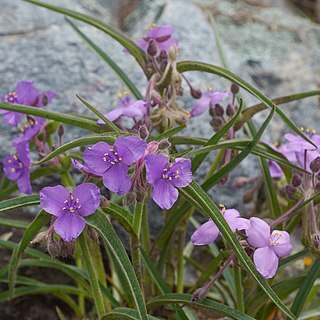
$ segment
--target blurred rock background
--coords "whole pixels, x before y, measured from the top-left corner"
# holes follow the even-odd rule
[[[124,31],[135,39],[145,34],[147,24],[154,22],[174,25],[176,37],[180,39],[181,55],[180,60],[189,59],[221,65],[212,27],[208,17],[214,17],[228,64],[231,71],[250,82],[271,98],[319,88],[320,84],[320,35],[319,14],[319,1],[251,0],[208,0],[202,1],[180,0],[55,0],[50,3],[90,14]],[[122,84],[109,68],[82,41],[70,27],[61,15],[19,0],[0,0],[0,94],[13,89],[16,83],[22,79],[35,80],[36,87],[43,91],[50,89],[58,93],[58,98],[50,105],[50,109],[68,113],[91,114],[76,98],[74,94],[79,93],[100,110],[104,112],[116,107],[116,93],[123,88]],[[146,81],[133,58],[122,53],[122,47],[102,32],[82,23],[76,22],[80,29],[113,58],[128,74],[144,93]],[[248,157],[231,175],[228,184],[216,186],[211,193],[217,203],[224,203],[228,207],[235,207],[243,209],[242,200],[243,190],[234,190],[231,186],[232,179],[238,175],[253,176],[259,174],[259,165],[253,157]],[[320,118],[318,98],[309,98],[302,101],[289,104],[283,107],[297,125],[317,129]],[[231,84],[216,76],[197,73],[189,73],[188,78],[196,86],[212,85],[215,89],[227,90]],[[202,118],[192,119],[185,133],[208,138],[213,133],[205,114]],[[10,137],[15,132],[0,121],[0,156],[5,155],[10,149]],[[276,116],[268,130],[268,140],[273,141],[281,139],[286,128]],[[87,133],[83,130],[67,128],[65,141]],[[194,103],[186,89],[186,95],[181,101],[189,111]],[[257,101],[252,96],[241,92],[249,106]],[[254,118],[259,125],[267,113],[263,113]],[[213,155],[204,166],[208,166],[213,159]]]

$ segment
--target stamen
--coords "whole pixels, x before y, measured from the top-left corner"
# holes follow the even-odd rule
[[[68,203],[68,200],[65,200],[64,202],[65,204]]]
[[[81,205],[80,205],[76,208],[79,209],[81,208]]]
[[[118,160],[121,161],[124,159],[120,157],[119,156]]]
[[[117,164],[113,161],[109,162],[114,165],[115,164]]]
[[[224,213],[226,210],[226,208],[224,204],[219,204],[218,206],[222,213]]]
[[[107,161],[106,157],[103,157],[103,161],[107,162],[105,161]]]
[[[79,203],[79,199],[77,197],[76,199],[76,203]]]
[[[17,170],[15,168],[11,168],[11,172],[15,172]]]
[[[71,192],[70,194],[70,199],[73,200],[74,198],[73,194]]]
[[[304,127],[301,127],[300,130],[303,131],[304,131]]]
[[[16,154],[14,154],[13,157],[15,160],[18,160],[18,158]]]
[[[12,163],[12,160],[10,159],[9,158],[8,163]]]
[[[66,210],[66,207],[63,207],[62,209],[63,211]]]
[[[312,134],[316,134],[316,130],[314,129],[311,130]]]

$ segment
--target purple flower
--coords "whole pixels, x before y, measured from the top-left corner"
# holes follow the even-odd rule
[[[16,151],[18,151],[14,154],[5,156],[3,160],[3,169],[5,174],[8,179],[13,181],[17,181],[17,184],[20,191],[27,194],[31,194],[32,190],[30,180],[30,166],[29,147],[28,143],[25,142],[15,143]]]
[[[2,100],[4,102],[34,106],[37,101],[37,96],[38,98],[39,93],[37,89],[33,87],[33,81],[22,81],[17,84],[15,89],[3,95]],[[20,113],[4,110],[0,110],[0,114],[4,114],[4,119],[7,124],[17,127],[20,120],[24,115]]]
[[[193,108],[190,113],[192,117],[198,116],[202,114],[207,110],[208,110],[209,106],[213,106],[217,104],[222,101],[225,97],[229,97],[231,93],[227,92],[221,92],[215,91],[210,88],[207,88],[209,89],[205,92],[204,92],[202,97],[198,102]]]
[[[87,167],[101,175],[105,186],[110,190],[120,195],[127,193],[130,189],[132,184],[131,180],[127,173],[129,166],[138,161],[143,155],[147,146],[146,142],[137,137],[132,136],[130,137],[119,137],[115,142],[113,147],[104,142],[99,142],[85,150],[83,154],[85,164]]]
[[[211,219],[200,226],[191,236],[191,240],[194,245],[206,245],[216,240],[216,238],[221,234],[218,228]],[[235,209],[228,209],[221,212],[224,218],[233,232],[237,230],[247,230],[250,226],[250,221],[244,218],[241,218],[239,212]]]
[[[73,166],[83,173],[89,175],[93,176],[93,177],[97,178],[101,177],[101,174],[98,173],[91,169],[85,164],[83,164],[76,160],[75,159],[71,159],[71,162]]]
[[[270,174],[273,179],[279,179],[283,176],[283,172],[279,164],[276,162],[272,160],[268,160],[268,165]],[[265,143],[273,149],[279,152],[281,151],[274,145],[268,142],[264,141],[264,143]]]
[[[147,182],[153,185],[153,190],[152,199],[163,209],[169,210],[176,201],[178,197],[178,191],[176,188],[186,187],[190,184],[192,180],[191,163],[190,159],[180,158],[175,159],[175,162],[170,164],[168,158],[163,155],[157,154],[150,154],[145,157],[146,173]]]
[[[146,115],[147,111],[146,102],[143,100],[132,100],[132,99],[129,92],[128,91],[124,91],[124,92],[118,94],[119,100],[119,107],[111,111],[104,115],[109,121],[114,121],[122,116],[127,116],[125,117],[133,118]],[[100,119],[96,122],[99,124],[104,124],[104,121]]]
[[[269,225],[261,219],[253,217],[254,218],[250,218],[250,228],[246,230],[247,238],[248,243],[256,249],[253,257],[255,266],[264,278],[268,279],[273,277],[276,273],[278,266],[279,258],[289,255],[292,250],[292,246],[290,242],[290,236],[287,232],[275,230],[271,233],[271,230]]]
[[[295,134],[287,133],[284,137],[289,141],[283,146],[285,152],[286,150],[289,159],[293,162],[297,161],[299,165],[309,171],[310,171],[310,163],[316,158],[320,155],[320,135],[312,134],[307,134],[308,138],[319,148],[317,149],[311,144],[301,137]]]
[[[53,187],[45,187],[40,192],[40,204],[43,210],[57,217],[56,221],[54,223],[54,230],[65,242],[70,242],[78,237],[85,227],[85,221],[83,217],[93,214],[100,205],[100,190],[95,184],[89,183],[85,183],[77,186],[72,192],[60,185]]]
[[[178,39],[172,36],[173,31],[174,33],[174,29],[172,26],[168,25],[161,25],[157,26],[156,24],[152,24],[146,36],[141,39],[136,41],[137,45],[143,50],[146,52],[149,44],[152,39],[156,42],[158,49],[158,53],[162,50],[168,52],[171,46],[176,45],[178,45]]]
[[[40,117],[35,117],[27,116],[27,121],[23,122],[21,127],[20,130],[22,134],[17,138],[13,139],[15,143],[24,142],[22,141],[28,142],[32,140],[40,131],[45,123],[45,119],[44,119]]]

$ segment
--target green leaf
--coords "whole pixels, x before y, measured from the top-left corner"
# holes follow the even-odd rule
[[[237,123],[236,122],[235,128],[236,130],[240,129],[243,125],[243,124],[249,120],[256,114],[266,109],[267,107],[264,103],[260,103],[255,105],[254,105],[247,108],[243,111],[241,117]],[[277,105],[285,104],[286,103],[303,99],[309,97],[320,95],[320,90],[316,90],[312,91],[309,91],[290,95],[282,97],[274,98],[272,100],[273,103]]]
[[[204,147],[217,144],[219,141],[229,130],[235,123],[238,119],[242,111],[243,107],[243,100],[240,100],[240,105],[238,111],[228,123],[216,133],[204,144]],[[209,153],[205,153],[201,154],[198,154],[192,161],[192,166],[193,172],[197,172],[196,171],[204,160],[208,154]]]
[[[85,129],[91,131],[99,133],[105,132],[105,128],[102,126],[95,123],[97,122],[87,119],[86,119],[77,115],[66,114],[57,112],[50,111],[39,108],[17,104],[8,103],[0,102],[0,109],[12,111],[25,114],[42,117],[42,118],[54,120],[60,122]]]
[[[266,281],[256,269],[253,263],[246,253],[221,214],[219,209],[211,199],[204,191],[202,188],[193,181],[190,185],[185,188],[179,190],[187,199],[187,200],[202,212],[208,219],[212,219],[224,237],[224,238],[239,260],[240,263],[257,282],[262,289],[277,306],[281,310],[291,319],[296,319],[295,317],[274,292]]]
[[[121,319],[138,320],[140,319],[138,311],[136,310],[123,307],[121,307],[116,309],[115,309],[104,316],[101,320],[116,319]],[[158,320],[158,318],[156,318],[150,315],[148,315],[147,318],[149,320]]]
[[[9,227],[14,228],[21,229],[25,229],[27,228],[29,224],[26,222],[12,219],[0,218],[0,225]]]
[[[192,302],[192,294],[177,294],[171,293],[173,294],[165,294],[157,297],[148,302],[147,306],[149,310],[157,307],[168,304],[183,304],[191,306],[198,307],[210,310],[219,314],[227,316],[233,319],[246,320],[255,320],[251,317],[230,307],[209,299],[205,299],[200,302]]]
[[[147,74],[146,69],[146,55],[144,51],[128,37],[119,31],[113,28],[104,22],[84,14],[71,10],[61,7],[55,6],[45,3],[33,0],[24,0],[33,4],[44,7],[48,9],[62,14],[73,18],[86,23],[95,27],[100,30],[101,30],[110,36],[117,41],[127,49],[136,60],[141,67],[143,71]]]
[[[78,27],[70,20],[67,17],[66,20],[71,26],[78,34],[89,47],[108,64],[111,68],[119,77],[122,81],[128,88],[130,90],[137,100],[143,100],[143,96],[142,95],[138,89],[134,84],[128,77],[126,73],[111,59],[109,55],[93,42],[84,34],[80,31]]]
[[[21,256],[28,244],[36,235],[41,228],[50,220],[51,216],[47,213],[45,211],[41,210],[37,216],[29,226],[26,230],[19,244],[14,251],[11,258],[8,273],[8,282],[10,297],[14,297],[14,284],[19,260]]]
[[[106,243],[109,249],[114,255],[114,257],[118,260],[123,275],[126,279],[130,289],[130,294],[134,300],[139,315],[139,319],[148,319],[146,308],[144,300],[139,283],[132,266],[127,254],[123,246],[109,221],[105,217],[104,213],[99,209],[92,215],[87,218],[87,223],[97,230]]]
[[[103,114],[90,104],[84,99],[78,95],[76,95],[79,100],[90,110],[98,116],[99,118],[105,122],[104,126],[108,128],[109,130],[113,132],[118,133],[120,132],[120,129],[112,122],[106,118]]]
[[[87,235],[83,231],[79,237],[77,241],[79,245],[81,253],[81,257],[83,260],[88,273],[89,278],[91,287],[92,297],[95,304],[97,313],[99,318],[100,318],[105,314],[106,310],[101,289],[99,283],[97,271],[90,253],[88,242],[89,240]]]
[[[65,152],[74,148],[81,147],[79,146],[84,146],[97,143],[98,142],[103,141],[108,143],[113,144],[116,138],[116,137],[110,134],[106,134],[108,135],[97,135],[80,138],[72,141],[63,145],[52,152],[50,153],[39,161],[32,164],[35,165],[39,165],[44,163]]]
[[[183,130],[186,126],[185,124],[179,126],[166,131],[164,133],[160,134],[155,137],[149,139],[149,143],[151,141],[160,141],[164,139],[169,138]]]
[[[7,200],[0,201],[0,212],[19,208],[33,205],[38,205],[40,200],[39,199],[39,195],[31,195],[29,196],[23,196]]]
[[[308,296],[312,288],[314,283],[319,276],[320,278],[320,260],[316,260],[312,266],[300,288],[294,300],[291,310],[294,315],[298,317],[300,314],[302,310]]]
[[[316,147],[312,141],[302,133],[298,127],[278,108],[274,104],[270,99],[257,89],[242,79],[231,72],[223,68],[209,64],[205,63],[190,61],[185,61],[177,63],[177,70],[182,73],[188,71],[199,71],[211,73],[215,74],[227,79],[243,88],[261,101],[265,104],[271,109],[275,107],[275,111],[282,120],[298,135]]]

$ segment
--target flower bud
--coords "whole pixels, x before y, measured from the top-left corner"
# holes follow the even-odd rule
[[[48,234],[45,230],[44,232],[41,232],[37,234],[35,238],[31,241],[31,244],[34,244],[43,242],[47,240],[48,238]]]
[[[310,168],[313,173],[317,173],[320,169],[320,157],[318,157],[314,159],[310,164]]]
[[[161,104],[162,98],[160,94],[156,91],[152,91],[151,95],[151,99],[152,101],[155,105],[159,105]]]
[[[315,247],[319,250],[320,250],[320,234],[315,234],[312,236],[312,240]]]
[[[106,198],[103,196],[100,197],[101,201],[101,207],[104,208],[109,206],[110,205],[110,201]]]
[[[226,112],[227,116],[232,117],[234,115],[235,111],[233,107],[229,104],[228,105],[226,109]]]
[[[239,176],[235,178],[232,183],[232,187],[235,188],[241,188],[245,186],[246,185],[252,181],[248,178],[243,176]]]
[[[215,115],[219,117],[222,117],[224,114],[224,109],[220,104],[216,104],[214,108]]]
[[[158,146],[158,150],[165,150],[171,147],[171,143],[167,140],[169,139],[164,139],[160,141]]]
[[[134,192],[127,192],[129,193],[125,194],[123,201],[124,205],[127,206],[134,205],[136,202],[136,196]]]
[[[202,93],[200,89],[192,87],[191,85],[190,87],[190,92],[192,97],[196,99],[200,99],[202,95]]]
[[[64,132],[64,126],[61,124],[59,124],[58,129],[58,134],[60,137],[63,136]]]
[[[160,62],[165,61],[167,64],[168,57],[167,52],[165,50],[161,50],[159,56],[159,58]]]
[[[73,255],[75,250],[75,242],[66,242],[61,239],[60,244],[60,255],[65,258],[66,258]]]
[[[44,94],[42,98],[42,102],[43,106],[47,106],[49,102],[49,100],[47,96],[47,95]]]
[[[233,83],[231,86],[231,93],[234,95],[236,95],[239,91],[240,88],[239,87],[237,84]]]
[[[146,125],[143,125],[139,127],[138,132],[139,137],[143,140],[146,140],[148,138],[149,134],[149,133],[148,129]]]
[[[96,230],[90,227],[87,228],[87,229],[89,237],[94,241],[99,244],[100,243],[99,238],[99,236]]]
[[[219,128],[222,124],[223,126],[223,119],[220,117],[213,117],[211,121],[210,120],[211,125],[215,128]]]
[[[297,175],[293,175],[291,182],[291,185],[295,188],[299,187],[301,185],[302,181],[301,177]]]
[[[151,56],[153,57],[157,55],[158,51],[157,42],[153,39],[152,38],[149,42],[147,49],[147,53]]]
[[[179,54],[179,49],[176,45],[172,45],[169,50],[168,55],[168,56],[171,61],[175,61],[177,60],[178,52]]]
[[[199,301],[203,300],[207,297],[208,291],[205,287],[203,288],[198,288],[193,294],[191,300],[194,301]]]
[[[136,201],[140,203],[142,203],[144,201],[145,195],[145,190],[139,189],[136,193]]]
[[[58,257],[59,255],[60,257],[60,251],[61,253],[60,246],[54,239],[52,239],[48,241],[47,246],[48,253],[54,258]]]
[[[294,199],[293,195],[294,196],[296,192],[296,188],[292,187],[294,186],[288,185],[285,187],[285,191],[288,196],[290,199]]]

